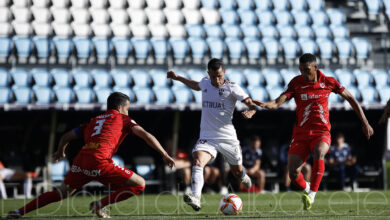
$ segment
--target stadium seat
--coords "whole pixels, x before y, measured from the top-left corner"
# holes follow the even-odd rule
[[[95,37],[91,39],[93,40],[92,41],[96,50],[97,58],[100,59],[106,59],[109,57],[110,51],[110,44],[108,39],[106,38],[99,37]]]
[[[281,69],[280,72],[284,82],[284,85],[287,86],[290,81],[295,77],[301,74],[300,73],[300,72],[294,69]]]
[[[272,5],[272,0],[254,0],[254,2],[256,6],[257,9],[264,11],[270,10]]]
[[[245,77],[245,75],[243,75],[240,69],[230,69],[226,71],[226,76],[230,82],[231,82],[235,83],[241,87],[244,87],[247,81]]]
[[[114,37],[122,38],[126,38],[130,36],[131,31],[129,26],[125,24],[119,24],[111,23],[111,28]]]
[[[14,5],[15,6],[11,6],[10,8],[14,17],[14,21],[22,23],[26,23],[30,21],[31,21],[32,15],[31,11],[26,7],[18,7]]]
[[[306,53],[317,54],[318,50],[318,47],[315,41],[312,40],[307,38],[300,38],[298,41],[300,45],[302,52],[302,53]]]
[[[218,4],[218,0],[201,0],[202,6],[204,8],[208,8],[213,9],[217,8]]]
[[[9,74],[7,69],[3,68],[0,68],[0,87],[5,87],[9,86],[10,82],[11,84],[11,79],[12,79],[10,74]]]
[[[277,27],[279,34],[280,32],[280,36],[283,40],[283,38],[292,39],[290,38],[295,39],[296,39],[297,35],[297,33],[294,27],[290,25],[286,26],[288,25],[278,25]]]
[[[35,35],[45,37],[51,36],[53,33],[53,29],[50,23],[37,23],[35,20],[32,24],[33,29],[35,33]]]
[[[17,56],[23,58],[27,58],[29,57],[31,53],[33,48],[33,44],[32,40],[28,37],[20,36],[15,36],[12,38],[17,52]]]
[[[0,87],[0,103],[1,105],[6,104],[11,102],[12,90],[7,87]]]
[[[292,11],[306,11],[308,6],[306,0],[290,0],[290,4],[292,7]]]
[[[165,23],[166,18],[162,10],[160,9],[153,9],[147,8],[145,9],[148,20],[148,23],[151,25],[160,25]]]
[[[36,100],[35,104],[50,104],[53,102],[54,98],[54,94],[51,88],[47,87],[34,87],[33,89],[36,99]]]
[[[141,9],[145,7],[145,5],[146,1],[144,0],[128,0],[128,4],[130,8]]]
[[[125,10],[121,8],[114,8],[110,7],[108,10],[108,11],[110,15],[112,25],[113,24],[127,24],[129,20],[129,17],[126,11],[127,10]],[[121,1],[116,1],[119,2]]]
[[[356,49],[356,55],[358,59],[367,59],[369,56],[371,50],[371,46],[370,42],[366,39],[365,38],[361,38],[355,37],[356,38],[352,38],[352,42],[354,45]]]
[[[150,52],[151,45],[149,40],[146,38],[133,38],[132,37],[131,42],[134,48],[135,53],[135,57],[138,59],[145,59],[149,56]]]
[[[145,87],[149,87],[152,81],[152,79],[148,73],[143,69],[132,69],[130,72],[130,76],[131,76],[134,82],[134,86],[139,87],[137,88]]]
[[[334,93],[332,93],[329,95],[329,99],[328,99],[330,104],[336,104],[341,103],[341,99],[339,95]]]
[[[36,51],[37,49],[37,54],[38,58],[48,58],[50,54],[51,48],[51,41],[49,38],[40,36],[36,36],[32,38],[35,45]]]
[[[189,69],[188,72],[188,74],[191,80],[193,80],[199,82],[205,77],[207,76],[207,74],[204,70],[198,69]]]
[[[11,23],[16,34],[17,35],[22,37],[26,37],[32,34],[33,31],[31,26],[30,23],[22,23],[15,21]]]
[[[278,25],[290,25],[292,24],[293,18],[290,12],[288,11],[280,10],[282,11],[274,11],[274,12],[277,22]],[[288,0],[284,0],[286,1]]]
[[[58,58],[63,58],[68,59],[71,54],[73,50],[73,43],[71,39],[59,37],[55,36],[57,37],[53,37],[53,42],[55,46]]]
[[[262,101],[267,101],[268,99],[268,94],[266,90],[262,87],[258,86],[251,86],[249,87],[248,88],[249,94],[252,99]]]
[[[51,177],[52,181],[63,181],[65,177],[69,170],[69,164],[67,160],[61,160],[57,162],[52,164],[51,169]]]
[[[85,59],[89,58],[90,55],[92,50],[92,43],[90,39],[89,38],[79,37],[75,37],[73,38],[73,42],[74,44],[76,49],[77,55],[78,58]]]
[[[360,92],[362,97],[362,103],[369,104],[376,103],[378,102],[378,98],[379,96],[377,90],[373,87],[366,87],[364,88],[360,88]]]
[[[241,25],[241,29],[244,36],[244,38],[252,39],[255,38],[259,38],[260,36],[260,32],[258,28],[256,27],[258,26],[252,25]]]
[[[355,76],[347,69],[337,69],[335,72],[336,75],[341,85],[348,88],[350,87],[354,87],[356,80]]]
[[[132,103],[135,102],[135,95],[131,88],[127,87],[121,87],[115,86],[114,88],[113,86],[113,91],[116,92],[120,92],[125,94],[130,98],[130,102]]]
[[[72,72],[72,75],[75,82],[75,88],[87,88],[91,87],[93,81],[91,76],[89,72],[87,70],[81,69],[74,69],[70,72]]]
[[[259,70],[255,69],[244,69],[244,72],[243,72],[247,79],[248,85],[248,87],[262,87],[262,86],[264,83],[264,78],[262,74]]]
[[[110,8],[117,9],[125,8],[123,7],[126,5],[126,1],[124,0],[109,0],[109,2]]]
[[[52,76],[54,79],[55,83],[55,87],[59,88],[66,87],[70,87],[72,80],[72,78],[68,71],[65,69],[59,68],[55,68],[50,71],[50,72]]]
[[[201,38],[194,38],[190,37],[189,39],[188,37],[188,42],[191,49],[192,55],[192,57],[198,59],[202,59],[205,55],[208,49],[208,47],[206,41]]]
[[[105,104],[107,103],[107,99],[109,96],[113,91],[111,88],[94,88],[94,93],[96,94],[97,102],[100,104]]]
[[[355,69],[353,72],[356,78],[358,86],[359,89],[363,89],[368,87],[372,87],[374,81],[372,76],[370,72],[366,70],[359,69]]]
[[[236,1],[234,0],[219,0],[220,7],[223,9],[235,9],[236,3]]]
[[[251,10],[247,9],[249,10],[239,10],[238,12],[240,19],[242,25],[255,25],[257,22],[257,17],[255,13]],[[240,2],[242,1],[237,1]]]
[[[95,1],[90,1],[91,7],[93,9],[102,9],[107,7],[107,3],[109,3],[105,0],[93,0]]]
[[[183,9],[182,12],[184,16],[187,25],[188,24],[201,24],[203,19],[202,16],[202,15],[199,10],[193,9]],[[166,15],[168,19],[169,22],[169,18],[166,13]],[[174,16],[180,16],[179,14],[178,14]],[[177,17],[179,18],[181,17]],[[176,17],[175,19],[177,19]]]
[[[112,78],[110,74],[104,69],[93,69],[91,72],[91,74],[95,82],[95,88],[107,88],[111,87],[112,83]]]
[[[272,38],[263,38],[263,40],[262,42],[265,48],[267,58],[270,59],[277,59],[279,55],[279,49],[280,45],[278,41],[276,39]]]
[[[29,72],[28,72],[23,68],[13,68],[9,71],[12,77],[14,82],[14,86],[23,87],[27,87],[31,85],[31,82],[32,78]]]
[[[113,80],[116,87],[129,87],[132,80],[128,71],[123,69],[112,69],[110,72],[110,74]]]
[[[11,54],[12,46],[12,40],[10,38],[6,37],[0,37],[0,58],[6,58]]]
[[[0,22],[9,22],[12,18],[12,14],[9,8],[5,7],[0,7]]]
[[[312,19],[313,25],[314,26],[318,26],[327,25],[329,23],[329,19],[327,14],[323,11],[312,11],[312,10],[308,13],[310,13]]]
[[[154,95],[153,91],[149,88],[145,87],[134,87],[133,90],[137,99],[136,103],[142,105],[148,104],[152,104],[154,100]]]
[[[238,7],[241,10],[249,10],[253,9],[254,5],[252,0],[239,0],[237,1]]]
[[[375,69],[371,72],[372,74],[372,75],[375,80],[376,88],[379,90],[388,86],[389,86],[389,81],[390,77],[388,72],[386,71],[388,70],[380,69]]]
[[[295,25],[295,30],[300,30],[296,32],[298,33],[297,34],[299,38],[310,39],[314,39],[314,33],[313,29],[309,26],[303,26],[297,25],[296,27]]]
[[[117,58],[123,59],[127,59],[129,55],[131,52],[131,41],[126,38],[118,37],[114,37],[111,39],[111,43],[115,51],[115,54]]]
[[[353,50],[354,52],[354,48],[350,40],[345,38],[339,38],[334,40],[335,44],[338,50],[338,54],[339,58],[344,59],[349,59],[352,55]]]
[[[154,53],[154,57],[157,59],[165,59],[167,57],[168,47],[167,41],[165,39],[161,39],[157,38],[157,39],[152,38],[151,41],[150,40]]]
[[[241,38],[242,34],[241,28],[237,25],[229,25],[223,24],[225,25],[222,25],[223,30],[225,34],[226,38]]]
[[[146,12],[143,10],[141,9],[129,8],[128,7],[127,12],[131,20],[131,24],[138,25],[143,25],[147,23],[147,19]]]
[[[222,58],[225,50],[225,45],[224,41],[219,38],[207,38],[206,40],[208,44],[209,50],[210,48],[210,53],[211,57],[216,58]]]
[[[164,1],[162,0],[146,0],[148,8],[157,9],[158,9],[162,8]]]
[[[226,44],[229,52],[229,57],[235,59],[240,59],[243,54],[245,50],[245,47],[243,43],[240,39],[236,38],[226,38],[225,41]]]
[[[166,27],[170,38],[183,38],[187,37],[187,32],[184,26],[183,25],[167,24]]]
[[[44,87],[50,87],[52,82],[52,77],[51,75],[46,69],[42,68],[33,68],[31,71],[32,76],[35,82],[35,85],[33,86]]]
[[[4,36],[8,36],[12,34],[13,34],[14,31],[12,25],[9,23],[3,22],[5,23],[1,22],[0,23],[0,36],[3,36],[0,38],[6,37]]]
[[[189,89],[185,87],[181,87],[179,88],[173,89],[173,91],[175,98],[175,103],[178,104],[187,104],[191,102],[192,100],[192,91]],[[199,91],[195,91],[195,93],[202,93]],[[200,103],[199,100],[195,100],[199,103]]]
[[[224,33],[220,25],[204,25],[204,28],[206,32],[208,38],[222,38],[224,34]]]
[[[322,26],[314,26],[313,29],[315,33],[317,39],[322,38],[326,38],[331,39],[332,37],[332,33],[329,27],[324,25]]]
[[[153,87],[158,87],[160,88],[165,87],[169,87],[171,80],[169,79],[167,79],[167,71],[166,71],[163,69],[151,69],[149,72],[149,74],[151,77],[153,81]]]
[[[335,39],[340,38],[349,38],[349,31],[347,27],[343,25],[331,25],[330,27],[332,32]]]
[[[184,7],[184,8],[191,9],[198,9],[200,6],[200,2],[201,4],[200,0],[182,0]]]
[[[33,96],[32,90],[28,87],[13,86],[13,94],[15,95],[16,101],[15,99],[15,104],[27,104],[31,103],[32,99],[32,94]]]
[[[255,11],[258,17],[258,18],[260,25],[271,25],[275,24],[276,20],[274,13],[271,11],[265,10],[265,11],[257,9],[256,11]]]
[[[284,89],[282,87],[276,86],[275,87],[269,88],[267,86],[267,91],[269,95],[269,100],[275,100],[277,98],[283,93]]]
[[[172,48],[174,58],[177,59],[184,59],[187,55],[189,50],[189,46],[187,41],[184,39],[170,39],[170,44]]]
[[[74,91],[76,95],[77,99],[76,103],[81,104],[86,104],[93,103],[94,101],[94,93],[92,89],[88,88],[75,88]]]
[[[182,87],[186,87],[186,85],[181,82],[176,80],[172,80],[172,89],[176,89]],[[178,69],[174,71],[181,76],[182,76],[186,78],[190,78],[186,72],[180,69]]]
[[[264,39],[265,38],[270,38],[277,39],[279,37],[279,33],[275,27],[270,25],[261,25],[260,24],[259,29]]]
[[[381,100],[382,105],[383,104],[386,104],[390,99],[390,87],[384,87],[380,89],[379,92]]]
[[[205,30],[204,30],[202,25],[196,24],[194,25],[186,24],[185,27],[189,37],[199,38],[203,38],[205,35]]]
[[[300,46],[299,45],[294,39],[290,38],[287,38],[282,41],[281,42],[282,47],[284,52],[284,55],[286,59],[296,59],[298,54],[300,50]]]
[[[173,102],[173,97],[174,97],[172,92],[170,88],[166,87],[154,87],[153,90],[156,97],[156,101],[155,104],[162,105],[167,105]]]
[[[328,8],[326,11],[330,19],[331,26],[332,25],[344,25],[345,21],[346,21],[346,17],[344,13],[339,9],[333,8]]]
[[[157,24],[159,25],[150,25],[148,26],[152,37],[155,38],[164,38],[168,37],[168,32],[165,25]]]
[[[221,16],[223,24],[238,24],[239,17],[236,11],[231,9],[229,10],[220,10],[219,12]]]
[[[164,1],[165,5],[165,8],[172,9],[180,9],[182,5],[182,1],[180,0],[166,0]]]
[[[163,10],[167,20],[168,24],[182,24],[185,18],[181,10],[172,9],[168,9],[166,8]],[[200,14],[195,14],[199,17],[195,17],[194,20],[189,20],[193,23],[191,24],[198,24],[201,22],[197,20],[202,18],[201,17]]]
[[[328,77],[332,77],[336,79],[337,80],[338,80],[337,76],[334,72],[333,70],[326,68],[322,69],[321,68],[322,73]],[[349,73],[351,73],[351,71],[349,70],[345,70]]]
[[[266,85],[267,89],[276,87],[280,87],[281,85],[282,79],[278,70],[269,68],[266,68],[262,70],[262,75],[264,76],[266,83]]]
[[[307,2],[311,11],[313,11],[322,10],[324,7],[324,0],[308,0]]]
[[[368,13],[372,15],[378,15],[380,10],[382,9],[382,0],[364,0],[365,4],[366,4]]]
[[[292,13],[295,23],[295,25],[306,26],[306,25],[310,25],[311,18],[309,13],[305,11],[300,11],[301,10],[297,11],[292,11]]]
[[[72,18],[70,12],[67,8],[59,7],[54,7],[56,6],[52,7],[51,6],[50,10],[54,20],[53,23],[62,24],[66,23],[66,24],[70,22],[71,18]]]
[[[261,57],[264,53],[264,47],[260,40],[253,38],[246,39],[248,38],[244,39],[244,43],[248,54],[248,58],[253,59],[257,59]]]
[[[321,58],[324,59],[331,59],[333,57],[334,51],[334,45],[332,41],[326,38],[319,38],[321,39],[317,39],[317,45],[319,46],[320,54]]]
[[[274,6],[274,10],[289,10],[290,6],[289,0],[272,0],[273,6]]]

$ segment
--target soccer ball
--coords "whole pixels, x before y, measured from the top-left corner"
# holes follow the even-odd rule
[[[225,215],[238,215],[242,210],[242,201],[239,196],[238,196],[235,194],[227,194],[221,199],[220,204],[220,208],[221,212]]]

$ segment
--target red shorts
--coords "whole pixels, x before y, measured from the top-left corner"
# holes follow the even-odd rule
[[[327,143],[330,148],[331,140],[331,136],[329,131],[308,130],[302,131],[303,130],[296,132],[294,131],[288,154],[295,154],[300,156],[304,162],[306,161],[310,153],[318,143],[323,142]]]
[[[80,189],[84,185],[94,180],[97,181],[114,190],[123,187],[126,182],[130,179],[134,172],[126,168],[115,165],[111,159],[98,159],[91,155],[80,153],[75,159],[71,168],[64,181],[64,183],[72,188],[76,189]]]

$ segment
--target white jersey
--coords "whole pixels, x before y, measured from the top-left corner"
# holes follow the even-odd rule
[[[199,86],[201,90],[202,94],[202,112],[200,130],[200,139],[237,139],[236,131],[232,123],[232,119],[235,106],[237,100],[242,101],[249,97],[244,91],[241,87],[234,83],[226,81],[221,88],[216,88],[211,84],[211,80],[207,77],[205,77],[199,82]]]

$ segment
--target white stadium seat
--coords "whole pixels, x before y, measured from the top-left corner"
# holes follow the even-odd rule
[[[4,7],[0,7],[0,22],[7,22],[11,20],[12,16],[12,14],[10,10],[8,9],[10,8]]]
[[[129,15],[131,20],[131,24],[139,25],[148,23],[147,22],[147,17],[145,11],[140,9],[135,9],[129,8],[127,11],[128,15]]]
[[[30,24],[28,23],[20,23],[15,21],[11,23],[13,24],[12,25],[14,30],[17,35],[26,36],[30,35],[32,33],[32,29]]]
[[[107,2],[107,0],[92,0],[90,1],[91,5],[91,8],[98,9],[102,9],[106,8]]]
[[[219,24],[219,23],[221,19],[218,11],[215,9],[202,8],[201,10],[200,10],[203,17],[204,23],[207,24]]]
[[[92,32],[90,25],[91,24],[82,24],[73,22],[72,21],[71,26],[73,30],[75,35],[81,37],[85,37],[89,36]]]
[[[28,8],[18,7],[12,6],[11,9],[12,12],[14,17],[14,21],[21,22],[29,22],[31,18],[31,13],[29,9]]]
[[[87,8],[88,6],[88,0],[71,0],[72,6],[74,8]]]
[[[126,24],[111,24],[111,28],[114,36],[117,37],[129,37],[131,32],[130,33],[130,29],[128,25]]]
[[[35,34],[39,36],[50,36],[52,34],[53,30],[53,29],[50,23],[39,23],[34,21],[32,24]]]
[[[67,8],[65,7],[69,6],[69,0],[52,0],[52,3],[54,7],[59,8]]]
[[[165,9],[163,10],[167,20],[168,25],[169,24],[182,24],[184,19],[184,17],[181,11],[182,10],[167,9]]]
[[[144,8],[145,4],[145,0],[127,0],[129,5],[129,8],[137,9],[141,9]]]
[[[200,5],[200,0],[183,0],[184,8],[191,9],[198,9]]]
[[[126,1],[124,0],[109,0],[110,6],[110,8],[115,9],[121,9],[125,7],[126,3]]]
[[[1,1],[0,2],[0,7],[7,7],[9,5],[10,1],[11,0],[3,0]]]
[[[202,16],[199,10],[191,9],[183,9],[182,11],[184,16],[186,20],[186,24],[201,24],[202,22]]]
[[[127,10],[121,9],[116,9],[110,8],[108,11],[110,15],[112,23],[117,24],[124,24],[128,23],[129,19],[129,17],[126,11]]]
[[[162,10],[158,9],[154,9],[146,8],[145,10],[149,21],[149,24],[164,24],[165,20],[165,16]]]
[[[168,33],[166,29],[165,25],[149,25],[149,29],[151,33],[151,36],[157,38],[164,38],[168,37]]]
[[[149,29],[146,25],[140,25],[130,24],[130,28],[132,33],[134,37],[144,38],[149,37],[150,34]]]
[[[93,23],[91,24],[94,35],[98,37],[110,37],[112,32],[110,26],[107,24],[101,24]]]
[[[182,3],[181,2],[183,1],[179,0],[165,0],[165,8],[172,9],[180,9]]]
[[[34,17],[34,21],[41,23],[46,23],[50,21],[51,17],[51,13],[47,8],[43,8],[33,7],[32,6],[31,11]]]
[[[29,7],[31,3],[29,0],[13,0],[13,6],[20,7]]]
[[[107,24],[109,21],[110,17],[107,11],[108,10],[102,9],[90,9],[90,12],[94,23],[101,24]]]
[[[53,24],[52,22],[52,26],[56,35],[60,37],[67,37],[73,34],[73,30],[69,24],[65,23],[58,23],[54,22]]]
[[[162,8],[164,3],[163,0],[146,0],[148,8],[156,9],[160,9]]]
[[[177,25],[167,24],[166,26],[169,34],[171,38],[182,38],[186,37],[187,33],[183,25]]]
[[[0,36],[8,36],[12,34],[13,30],[13,28],[11,24],[9,23],[5,23],[1,22],[0,25]]]
[[[58,23],[69,23],[70,19],[71,19],[71,15],[69,10],[65,8],[63,8],[51,7],[50,10],[55,22]]]
[[[46,8],[48,6],[49,2],[49,0],[33,0],[33,6],[36,7]]]
[[[71,13],[73,18],[73,22],[71,23],[81,24],[85,24],[89,22],[90,18],[90,14],[88,10],[87,9],[77,8],[73,8],[73,6],[70,10]]]

